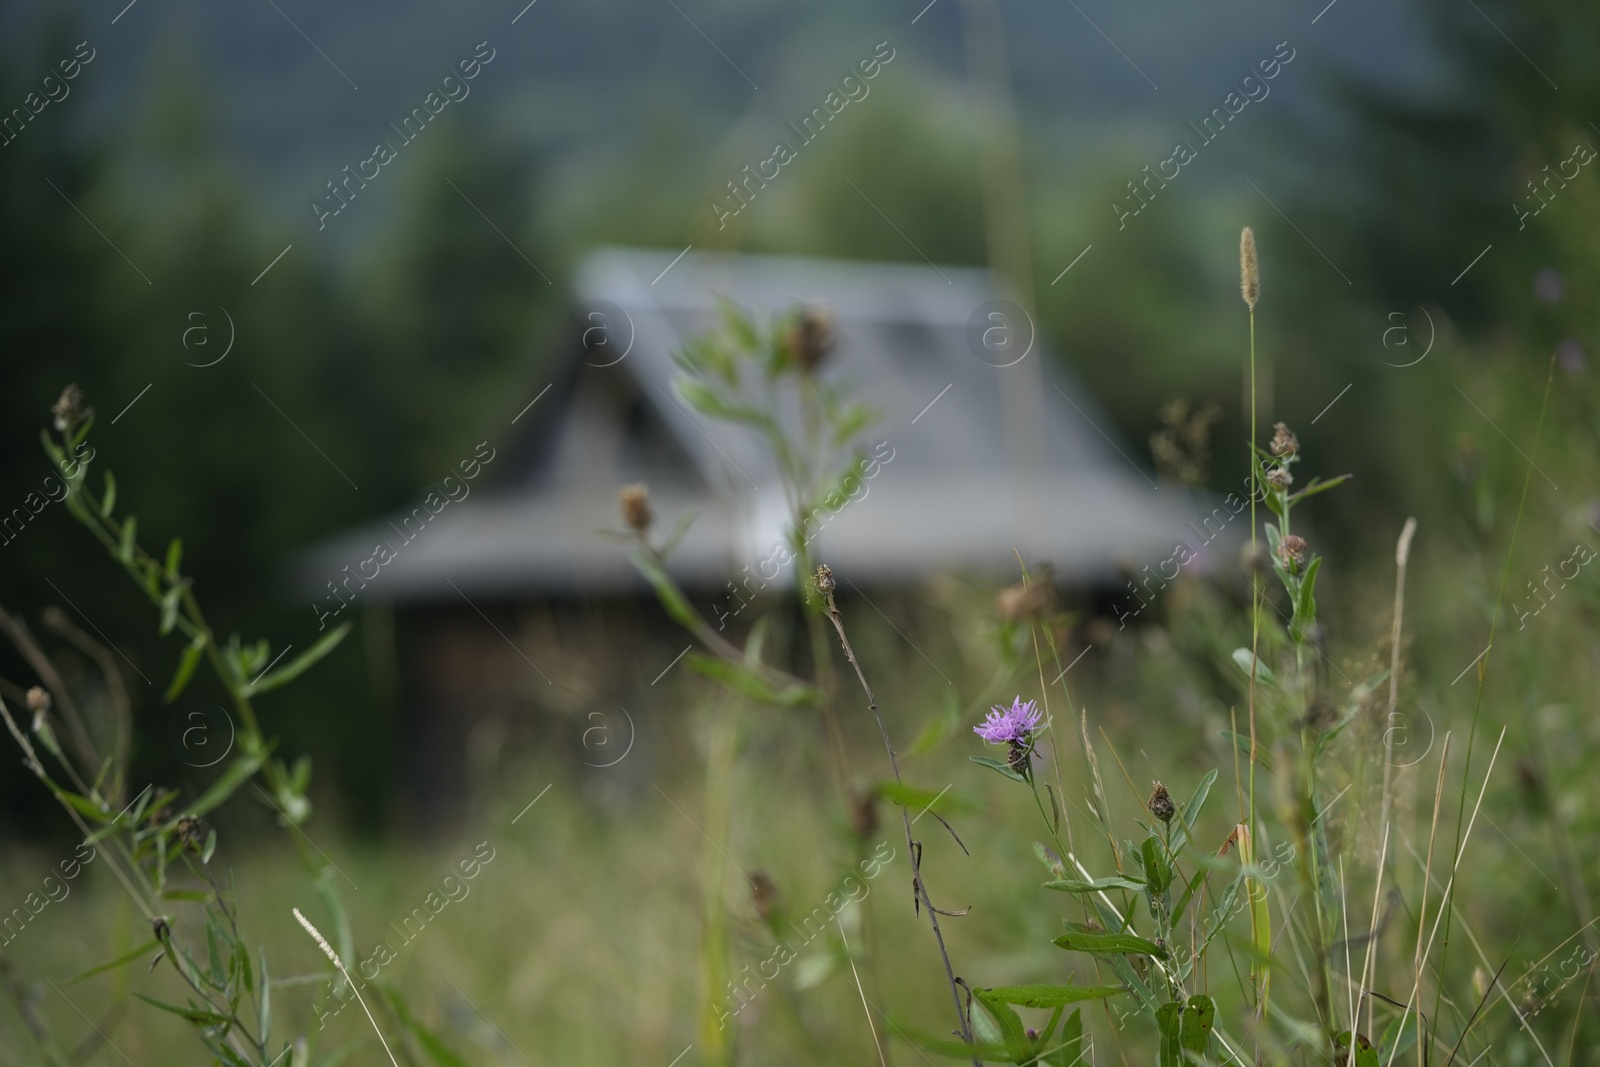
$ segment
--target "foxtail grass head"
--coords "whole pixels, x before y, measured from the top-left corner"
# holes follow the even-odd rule
[[[1260,280],[1259,263],[1255,239],[1252,227],[1246,226],[1241,230],[1240,245],[1240,281],[1242,298],[1249,308],[1253,311],[1260,297]]]

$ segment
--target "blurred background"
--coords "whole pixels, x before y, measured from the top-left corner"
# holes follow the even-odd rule
[[[1314,473],[1356,475],[1311,521],[1343,596],[1327,613],[1336,663],[1385,657],[1395,538],[1406,516],[1419,518],[1412,669],[1443,688],[1479,648],[1548,373],[1555,383],[1524,526],[1536,560],[1593,536],[1599,191],[1587,163],[1600,143],[1600,10],[1573,0],[1296,0],[1289,2],[882,0],[856,5],[701,0],[240,6],[115,0],[107,5],[0,3],[0,448],[0,508],[20,507],[51,471],[37,439],[63,386],[77,382],[96,411],[95,454],[151,545],[179,535],[213,626],[283,646],[315,640],[304,561],[321,546],[405,510],[484,441],[496,452],[475,492],[512,494],[575,399],[573,371],[587,344],[580,271],[598,249],[621,245],[659,257],[729,253],[988,269],[1036,326],[1044,365],[1075,380],[1124,477],[1222,496],[1245,477],[1247,317],[1237,295],[1238,229],[1254,225],[1261,248],[1261,432],[1282,419],[1297,431]],[[627,821],[643,808],[683,850],[703,846],[657,794],[693,793],[705,683],[659,672],[683,643],[645,586],[574,582],[558,594],[488,586],[447,609],[375,592],[343,615],[356,630],[308,679],[262,703],[282,753],[312,753],[319,828],[395,906],[494,809],[511,813],[555,782],[524,886],[633,908],[651,880],[694,899],[694,874]],[[178,652],[99,547],[56,504],[5,530],[0,605],[43,635],[50,605],[118,650],[134,700],[136,777],[202,789],[210,774],[184,755],[159,696]],[[899,667],[884,705],[907,736],[938,712],[996,701],[983,625],[1013,558],[1000,542],[991,567],[931,566],[859,609],[865,645]],[[1067,583],[1073,652],[1097,644],[1081,682],[1118,729],[1195,731],[1227,700],[1214,676],[1172,665],[1179,599],[1124,633],[1112,623],[1116,567]],[[572,1009],[637,1037],[551,1036],[572,1060],[677,1051],[670,995]],[[8,880],[73,832],[29,775],[8,758],[0,782]],[[520,676],[496,683],[507,653],[617,682],[556,697]],[[629,757],[598,769],[590,730],[627,693]],[[47,972],[91,966],[66,928],[18,955]],[[747,202],[731,188],[781,141],[799,149]],[[245,840],[275,840],[270,809],[218,813]],[[749,742],[798,783],[810,765],[772,736]],[[488,907],[454,934],[457,958],[496,932]],[[379,140],[399,148],[370,181],[342,185]],[[863,98],[826,103],[870,57],[882,61]],[[545,957],[605,931],[593,915],[543,944]],[[513,1004],[549,1003],[551,976],[510,983]],[[0,656],[10,703],[33,675],[9,647]],[[452,672],[477,677],[476,696],[444,698],[428,687]],[[672,957],[672,931],[655,926],[636,951]],[[796,842],[827,837],[830,813],[791,829]],[[832,119],[810,142],[795,127],[823,106]],[[1593,644],[1570,633],[1570,658],[1591,671]],[[408,136],[399,125],[425,106],[427,129]],[[387,905],[360,901],[376,926]]]

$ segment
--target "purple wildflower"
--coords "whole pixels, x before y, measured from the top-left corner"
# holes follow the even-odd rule
[[[1018,695],[1011,708],[1007,709],[998,705],[993,706],[984,723],[974,728],[974,732],[978,734],[988,743],[995,744],[1025,741],[1037,727],[1043,714],[1036,709],[1034,700],[1025,702]]]

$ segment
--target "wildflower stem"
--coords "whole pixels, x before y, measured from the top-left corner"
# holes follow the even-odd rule
[[[938,911],[932,903],[921,874],[918,846],[912,839],[908,809],[901,804],[902,821],[909,861],[912,867],[915,892],[926,910],[936,939],[959,1021],[962,1040],[973,1049],[972,1060],[974,1067],[981,1067],[966,1013],[962,1005],[960,992],[938,921]],[[882,738],[896,783],[901,781],[895,749],[874,695],[846,635],[832,589],[822,590],[826,600],[825,614],[837,634],[842,648],[862,687]]]

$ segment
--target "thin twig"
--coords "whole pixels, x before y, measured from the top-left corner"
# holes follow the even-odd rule
[[[959,989],[937,918],[939,912],[932,903],[921,874],[918,850],[912,839],[908,809],[901,805],[902,820],[909,860],[912,866],[914,885],[918,897],[928,912],[960,1023],[960,1036],[973,1050],[972,1061],[975,1067],[981,1067],[966,1012],[962,1005]],[[874,695],[846,635],[834,596],[835,583],[830,569],[825,564],[816,568],[817,587],[826,600],[825,613],[840,640],[841,646],[863,689],[880,732],[896,782],[901,783],[896,752]]]

